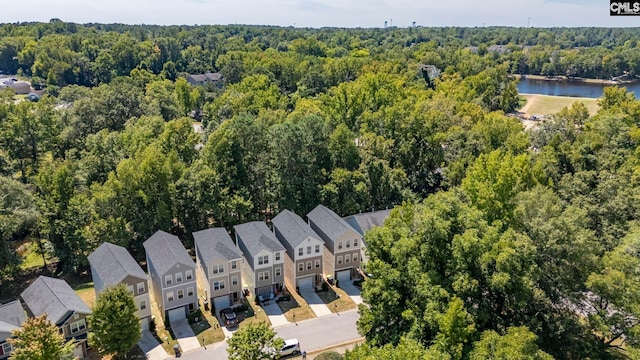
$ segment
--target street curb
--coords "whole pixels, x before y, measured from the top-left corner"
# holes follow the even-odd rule
[[[364,337],[363,337],[356,339],[347,341],[342,343],[334,344],[323,348],[317,349],[310,351],[307,352],[307,355],[316,354],[324,352],[332,349],[339,348],[345,346],[351,345],[356,343],[363,342],[366,340]]]

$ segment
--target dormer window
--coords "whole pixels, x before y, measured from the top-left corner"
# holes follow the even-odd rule
[[[237,269],[237,262],[236,260],[232,260],[231,263],[231,269],[233,270]],[[277,258],[276,259],[277,261]]]
[[[275,261],[280,261],[281,257],[280,252],[275,252]]]
[[[269,259],[268,255],[264,255],[266,256],[259,256],[258,259],[258,264],[261,265],[265,265],[269,263]]]
[[[353,240],[353,246],[356,247],[358,246],[358,240],[357,238]]]
[[[304,255],[304,250],[303,248],[299,248],[298,253],[299,257],[300,256]]]

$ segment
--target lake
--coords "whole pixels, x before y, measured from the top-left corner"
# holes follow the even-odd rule
[[[521,78],[517,85],[519,93],[528,94],[535,94],[561,96],[577,97],[598,98],[602,96],[604,88],[611,85],[607,84],[589,83],[573,81],[563,81],[541,80],[525,78]],[[628,91],[634,92],[637,99],[640,95],[640,83],[637,82],[632,84],[624,84]]]

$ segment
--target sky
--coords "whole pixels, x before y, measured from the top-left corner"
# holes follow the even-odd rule
[[[27,2],[4,0],[0,6],[0,23],[32,21],[48,21],[54,17],[67,22],[86,23],[91,22],[108,23],[176,25],[213,24],[241,24],[307,27],[383,27],[386,21],[388,26],[409,27],[414,22],[420,26],[453,26],[476,27],[488,26],[541,27],[621,27],[640,26],[640,16],[610,16],[608,0],[444,0],[440,1],[418,0],[31,0]]]

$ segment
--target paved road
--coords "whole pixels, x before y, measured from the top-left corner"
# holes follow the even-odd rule
[[[292,338],[297,338],[301,344],[301,349],[309,352],[356,340],[361,338],[357,331],[356,322],[359,316],[356,309],[340,313],[302,321],[295,324],[286,325],[275,328],[276,333],[281,337],[285,339]],[[220,342],[215,344],[182,355],[181,359],[186,360],[193,360],[228,359],[226,350],[227,346],[226,342]]]

